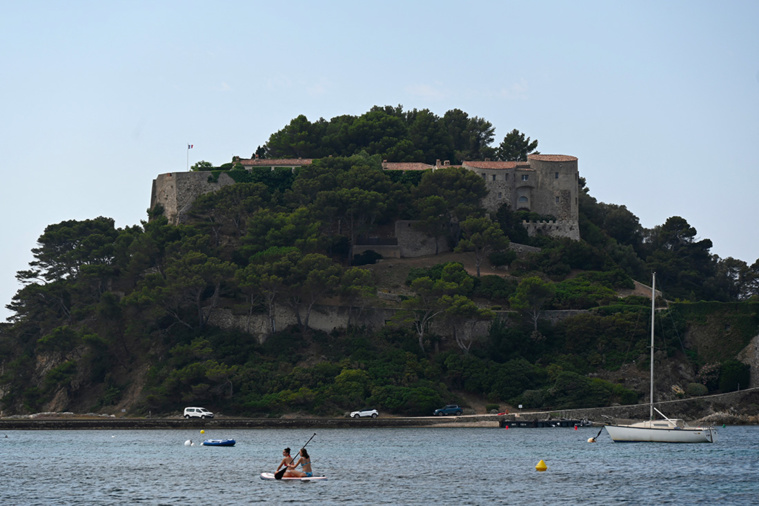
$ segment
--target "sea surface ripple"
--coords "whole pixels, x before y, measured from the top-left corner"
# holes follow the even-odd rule
[[[759,427],[720,427],[716,444],[679,444],[613,443],[604,430],[595,444],[586,441],[598,433],[598,428],[516,428],[288,429],[212,429],[201,435],[198,430],[13,430],[0,435],[0,503],[19,505],[101,505],[122,504],[173,505],[287,503],[335,504],[348,503],[389,504],[566,504],[756,504],[759,491]],[[296,451],[316,432],[308,446],[315,474],[328,476],[328,480],[308,483],[260,480],[260,473],[274,471],[286,446]],[[198,445],[206,438],[234,438],[236,447],[206,447]],[[535,471],[540,459],[548,466],[545,472]],[[190,439],[196,446],[184,445]]]

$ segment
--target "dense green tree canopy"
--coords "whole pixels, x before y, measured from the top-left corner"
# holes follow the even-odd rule
[[[473,117],[458,109],[454,109],[439,117],[427,109],[404,111],[402,106],[375,107],[361,116],[340,116],[327,120],[321,118],[312,124],[303,114],[295,118],[281,130],[271,135],[267,143],[263,147],[263,152],[267,158],[323,158],[331,156],[349,157],[362,151],[392,162],[406,162],[421,161],[432,165],[438,160],[448,160],[455,164],[467,160],[479,160],[494,157],[497,151],[492,146],[495,130],[492,124],[483,118]]]
[[[382,161],[459,161],[532,152],[538,145],[514,129],[503,142],[500,155],[492,146],[494,127],[487,121],[454,108],[440,117],[425,109],[405,111],[399,107],[375,107],[361,116],[342,116],[312,123],[300,115],[255,152],[260,156],[317,158],[299,170],[259,168],[249,171],[230,163],[219,169],[200,161],[192,170],[205,170],[212,181],[225,169],[236,183],[197,199],[186,223],[171,226],[158,209],[141,225],[118,229],[111,218],[66,221],[46,227],[33,251],[29,269],[17,273],[22,285],[8,306],[14,313],[8,324],[0,324],[0,404],[7,413],[27,413],[52,407],[113,410],[118,403],[130,402],[133,413],[170,412],[187,403],[203,403],[231,414],[268,416],[293,410],[333,416],[364,402],[398,414],[426,414],[462,391],[503,403],[523,402],[545,408],[635,401],[637,395],[626,387],[586,376],[604,367],[608,375],[646,354],[646,304],[638,296],[618,297],[655,272],[666,299],[689,301],[667,312],[679,319],[665,329],[661,348],[671,355],[680,354],[711,392],[745,382],[746,368],[730,361],[756,334],[759,264],[712,255],[710,239],[701,239],[684,218],[675,216],[653,229],[644,229],[626,206],[596,202],[582,178],[579,198],[581,241],[527,235],[521,220],[540,218],[504,208],[490,218],[480,204],[488,189],[480,177],[458,167],[393,175],[382,169]],[[383,279],[368,268],[353,266],[352,248],[360,236],[378,239],[392,237],[396,219],[416,219],[415,227],[435,239],[441,251],[475,251],[477,272],[489,249],[505,248],[508,240],[526,245],[506,269],[477,279],[459,263],[437,263],[434,257],[409,273],[408,285]],[[711,350],[688,348],[681,339],[687,325],[719,321],[720,345]],[[317,304],[340,304],[350,323],[327,334],[311,329]],[[378,331],[356,327],[357,317],[370,309],[393,320]],[[540,317],[544,309],[593,309],[555,325]],[[289,307],[300,325],[284,325],[283,308]],[[477,322],[488,322],[489,332],[471,332]],[[235,322],[234,328],[220,329],[219,322]]]
[[[113,219],[100,217],[92,220],[77,221],[71,220],[48,226],[43,234],[38,240],[38,247],[31,249],[34,259],[30,264],[32,269],[20,272],[17,278],[23,282],[39,279],[49,282],[76,277],[82,268],[87,265],[110,265],[114,258],[114,241],[117,235]]]
[[[463,221],[460,225],[462,233],[462,238],[455,251],[474,251],[477,277],[480,277],[481,265],[489,251],[499,251],[507,249],[510,242],[503,231],[498,225],[487,218],[482,218],[472,217]]]
[[[713,243],[708,239],[696,240],[697,233],[695,228],[690,226],[685,219],[676,216],[668,219],[663,226],[655,227],[651,236],[651,246],[654,252],[647,258],[647,264],[650,270],[656,272],[661,284],[671,296],[686,299],[713,299],[715,294],[709,294],[704,289],[705,280],[713,278],[716,273],[716,265],[710,251]]]
[[[555,289],[553,285],[545,282],[540,278],[536,276],[532,276],[523,279],[519,284],[515,293],[510,300],[511,306],[516,309],[528,314],[534,326],[534,333],[538,333],[538,323],[541,311],[547,303],[555,294]]]
[[[496,152],[496,156],[500,159],[506,161],[527,161],[527,156],[533,153],[538,154],[540,153],[535,151],[538,145],[538,140],[531,141],[529,137],[525,138],[525,134],[519,132],[516,128],[507,134]]]
[[[473,172],[462,168],[454,167],[446,167],[424,174],[416,192],[417,199],[423,199],[433,196],[441,197],[445,202],[445,213],[447,221],[462,221],[471,215],[479,215],[484,213],[480,203],[482,199],[487,193],[484,181]]]

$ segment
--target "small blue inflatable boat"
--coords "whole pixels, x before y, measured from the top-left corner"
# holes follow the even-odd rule
[[[209,439],[203,441],[202,446],[234,446],[236,442],[234,439]]]

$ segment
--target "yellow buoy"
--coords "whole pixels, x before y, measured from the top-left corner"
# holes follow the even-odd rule
[[[540,460],[538,464],[536,466],[536,470],[542,472],[547,470],[547,467],[544,461],[542,460]]]
[[[206,432],[204,430],[200,430],[200,433],[203,434]]]

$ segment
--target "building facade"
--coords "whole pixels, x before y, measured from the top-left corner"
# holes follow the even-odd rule
[[[553,216],[556,220],[523,223],[531,235],[543,234],[555,237],[567,237],[579,241],[579,181],[578,160],[575,156],[531,154],[526,162],[482,161],[464,161],[459,167],[469,170],[482,177],[488,190],[488,194],[483,200],[483,205],[489,212],[494,213],[504,204],[508,204],[512,211],[528,211],[546,216]],[[438,162],[435,166],[418,163],[383,163],[383,170],[433,170],[452,166],[447,162]]]

